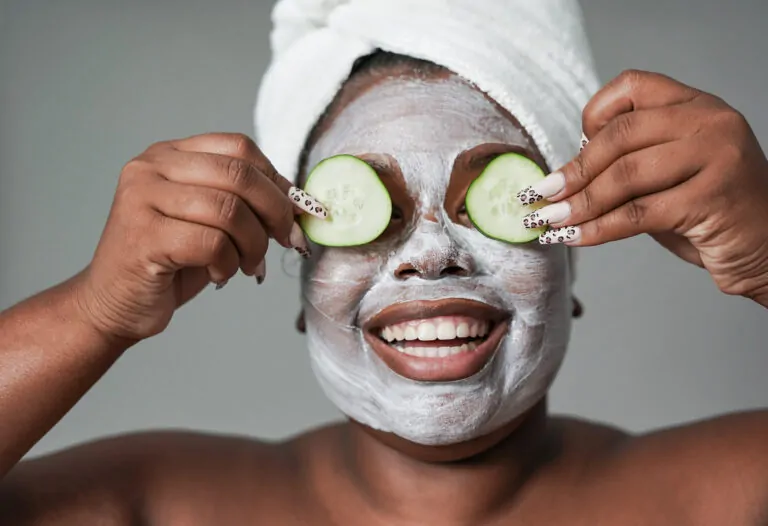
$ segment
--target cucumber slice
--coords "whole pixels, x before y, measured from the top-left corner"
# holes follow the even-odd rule
[[[469,188],[465,200],[465,205],[468,216],[477,229],[490,238],[511,243],[527,243],[537,238],[547,228],[530,229],[523,227],[522,218],[534,210],[543,207],[544,203],[536,203],[532,205],[522,205],[515,195],[522,189],[537,182],[546,176],[535,162],[522,155],[514,153],[505,153],[490,162]]]
[[[371,242],[381,235],[390,223],[392,211],[392,204],[390,196],[375,170],[365,162],[351,155],[339,155],[324,160],[317,165],[308,176],[304,191],[314,197],[327,207],[330,215],[325,221],[304,213],[300,218],[300,223],[307,237],[319,245],[335,247],[345,247],[361,245]]]

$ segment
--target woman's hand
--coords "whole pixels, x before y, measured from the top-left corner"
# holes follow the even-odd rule
[[[260,283],[265,275],[264,259],[270,237],[286,247],[293,247],[302,253],[307,250],[306,240],[293,218],[298,211],[289,195],[292,185],[280,175],[253,142],[245,136],[236,134],[208,134],[181,140],[158,143],[127,164],[122,172],[109,218],[92,262],[78,280],[76,289],[77,303],[87,320],[104,334],[139,341],[164,330],[176,309],[195,296],[211,281],[220,287],[240,269]]]
[[[597,93],[584,110],[583,127],[588,143],[573,161],[521,195],[523,202],[544,198],[553,203],[531,214],[524,222],[531,227],[551,223],[553,229],[542,235],[541,243],[563,242],[575,246],[596,245],[648,232],[662,245],[683,259],[706,269],[724,293],[750,297],[768,306],[768,161],[749,125],[742,115],[720,99],[658,74],[628,70]]]

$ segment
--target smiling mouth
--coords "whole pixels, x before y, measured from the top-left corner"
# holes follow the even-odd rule
[[[392,305],[364,324],[364,336],[374,351],[393,371],[409,379],[428,382],[445,382],[463,379],[478,373],[492,358],[509,327],[509,315],[485,303],[461,299],[447,299],[436,301],[416,301]]]

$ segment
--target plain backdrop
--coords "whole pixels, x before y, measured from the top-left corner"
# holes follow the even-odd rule
[[[269,61],[270,2],[238,0],[0,0],[0,307],[4,308],[77,272],[89,261],[108,213],[116,181],[123,164],[155,141],[210,131],[252,132],[252,109],[259,80]],[[553,410],[610,422],[638,431],[740,409],[768,406],[768,312],[757,304],[719,294],[706,273],[679,261],[646,237],[582,251],[577,289],[587,315],[576,323],[571,349],[551,395]],[[311,375],[302,337],[293,328],[299,302],[294,260],[288,257],[283,271],[282,250],[273,246],[266,285],[239,276],[223,291],[208,290],[177,314],[168,332],[131,350],[32,452],[39,453],[103,435],[138,429],[180,427],[277,439],[339,417]],[[762,0],[649,0],[639,1],[585,0],[584,6],[599,71],[605,81],[629,67],[659,71],[723,97],[748,117],[763,145],[768,147],[768,42],[765,31],[768,3]]]

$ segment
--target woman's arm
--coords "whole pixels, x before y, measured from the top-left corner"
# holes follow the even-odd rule
[[[209,134],[154,145],[124,167],[106,226],[91,264],[82,272],[66,282],[33,297],[0,314],[0,525],[5,525],[11,511],[37,525],[37,487],[52,484],[54,501],[71,499],[73,506],[87,494],[102,495],[108,509],[92,506],[95,516],[73,515],[72,524],[104,523],[104,517],[111,517],[110,524],[122,524],[113,513],[128,513],[130,496],[114,489],[132,479],[143,462],[125,451],[135,451],[135,443],[109,442],[112,446],[95,444],[11,469],[52,428],[131,345],[165,330],[177,308],[198,295],[211,281],[222,285],[239,270],[263,280],[263,261],[270,237],[284,245],[305,248],[306,241],[293,220],[298,212],[288,194],[291,184],[280,176],[250,139],[238,134]],[[154,453],[140,448],[142,460]]]
[[[0,314],[0,480],[72,407],[108,369],[129,345],[128,340],[107,337],[87,321],[78,305],[78,283],[83,277],[77,276],[71,280],[35,296]]]

